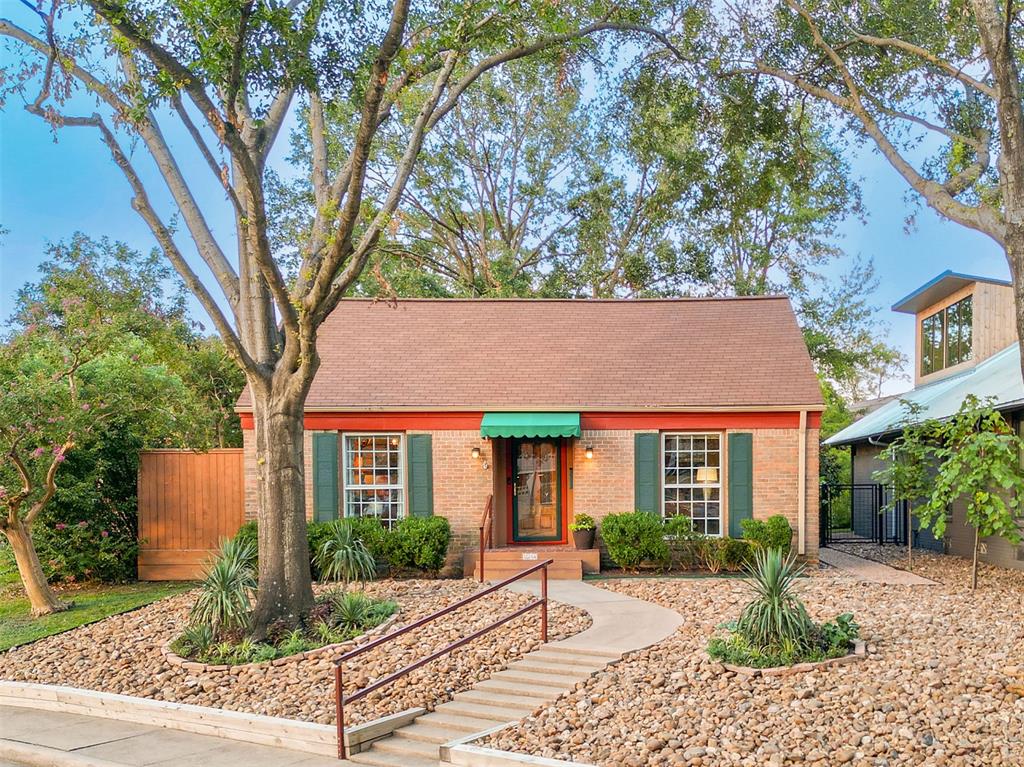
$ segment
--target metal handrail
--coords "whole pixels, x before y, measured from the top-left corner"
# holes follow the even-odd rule
[[[541,641],[546,644],[548,635],[548,566],[554,562],[551,558],[522,571],[511,577],[486,588],[372,641],[348,651],[334,661],[336,724],[339,760],[347,758],[344,737],[344,704],[351,703],[454,650],[537,607],[541,608]],[[475,601],[531,574],[541,570],[541,596],[512,613],[448,645],[442,649],[362,688],[347,696],[343,695],[343,663]]]
[[[479,529],[480,543],[478,563],[479,561],[479,580],[482,584],[485,580],[484,567],[485,549],[493,547],[493,527],[492,523],[493,511],[493,495],[490,495],[486,502]],[[485,543],[485,528],[486,530],[486,546]]]

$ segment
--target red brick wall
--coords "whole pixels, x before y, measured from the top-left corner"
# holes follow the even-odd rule
[[[425,431],[433,435],[434,513],[448,517],[454,537],[449,559],[455,561],[466,546],[476,546],[480,516],[488,496],[503,485],[503,478],[494,479],[493,442],[483,440],[477,430]],[[630,511],[634,508],[633,464],[635,430],[586,430],[573,446],[573,486],[571,506],[573,513],[586,513],[599,520],[608,514]],[[797,485],[799,432],[795,429],[742,429],[753,433],[754,491],[754,516],[762,519],[777,513],[785,515],[797,531]],[[806,551],[809,558],[816,559],[818,546],[818,429],[808,429]],[[255,518],[256,471],[253,432],[244,431],[244,455],[246,519]],[[304,440],[307,517],[312,518],[312,431],[306,431]],[[723,470],[723,529],[728,529],[726,479]],[[469,457],[472,447],[480,447],[482,455],[478,461]],[[587,444],[594,447],[594,458],[588,460],[584,453]],[[498,506],[500,518],[505,501],[500,500]],[[723,467],[727,467],[727,456],[723,455]]]
[[[573,449],[573,482],[572,509],[574,514],[586,513],[599,521],[608,514],[634,511],[634,432],[623,430],[584,430],[580,439],[575,441]],[[594,457],[588,460],[585,456],[586,445],[593,445]]]

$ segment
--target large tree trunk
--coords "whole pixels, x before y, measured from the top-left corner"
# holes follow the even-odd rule
[[[44,574],[28,528],[20,518],[13,523],[2,528],[13,551],[21,580],[31,605],[31,614],[36,617],[68,609],[69,605],[59,600],[50,587]]]
[[[256,451],[257,501],[259,548],[258,590],[253,623],[253,635],[262,639],[271,623],[282,622],[290,626],[298,625],[313,605],[313,597],[306,528],[303,429],[303,414],[307,385],[283,387],[271,386],[261,391],[260,386],[252,386]]]

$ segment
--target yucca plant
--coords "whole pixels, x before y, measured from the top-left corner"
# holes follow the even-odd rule
[[[361,592],[347,592],[338,594],[333,598],[333,618],[335,625],[344,630],[352,631],[361,629],[368,622],[373,604],[371,599]]]
[[[218,557],[211,563],[197,599],[190,613],[191,624],[209,626],[214,634],[244,630],[249,625],[252,601],[257,585],[256,573],[253,566],[256,556],[255,548],[250,541],[231,539],[222,542]]]
[[[743,566],[748,576],[747,580],[756,597],[744,607],[736,626],[736,631],[752,648],[777,651],[781,648],[808,650],[813,640],[814,627],[801,600],[795,594],[796,581],[803,574],[803,566],[796,562],[794,555],[784,558],[780,549],[771,548],[755,550],[752,562]]]
[[[352,581],[361,583],[373,579],[376,574],[376,563],[373,556],[355,532],[352,525],[345,520],[339,520],[333,523],[330,533],[316,552],[315,563],[322,579],[341,582],[347,587]]]

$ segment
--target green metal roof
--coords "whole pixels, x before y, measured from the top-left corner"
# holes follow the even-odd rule
[[[481,435],[485,437],[577,437],[581,435],[579,412],[493,412],[484,414],[481,423]]]
[[[848,445],[898,431],[906,416],[906,409],[902,403],[907,400],[921,406],[920,421],[947,418],[955,414],[969,393],[983,400],[992,398],[997,409],[1007,409],[1024,403],[1024,385],[1021,374],[1019,345],[1015,343],[966,371],[916,388],[896,398],[863,417],[825,441],[827,445]]]

